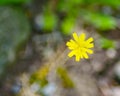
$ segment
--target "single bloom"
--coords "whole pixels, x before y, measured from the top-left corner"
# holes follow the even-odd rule
[[[93,54],[93,50],[92,49],[90,49],[94,47],[93,40],[95,40],[91,37],[86,40],[85,41],[86,35],[85,33],[80,34],[80,35],[79,37],[75,31],[73,34],[73,36],[74,40],[71,39],[71,40],[66,43],[66,44],[71,51],[68,55],[70,57],[75,56],[76,57],[76,61],[81,61],[79,60],[83,58],[88,59],[89,58],[88,54]]]

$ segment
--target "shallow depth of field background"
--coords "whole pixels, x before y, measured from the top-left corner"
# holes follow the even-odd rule
[[[0,0],[0,96],[120,96],[120,0]],[[89,61],[84,59],[79,62],[75,62],[74,58],[68,58],[67,54],[69,51],[66,46],[67,41],[72,38],[72,33],[77,31],[77,34],[86,33],[87,37],[93,37],[95,46],[93,49],[95,54],[89,55],[90,57]]]

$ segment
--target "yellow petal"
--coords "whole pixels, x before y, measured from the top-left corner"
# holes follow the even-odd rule
[[[83,58],[82,51],[80,48],[78,54],[80,57],[81,58]]]
[[[82,54],[80,54],[80,58],[84,59],[82,58],[84,58]]]
[[[87,53],[85,52],[82,53],[82,54],[84,58],[88,59],[89,58]]]
[[[67,46],[71,46],[71,42],[67,42],[66,44]]]
[[[93,48],[94,46],[94,44],[92,42],[91,44],[87,44],[86,47],[87,48]]]
[[[74,47],[77,47],[77,45],[72,39],[71,41],[66,43],[66,46],[71,47],[74,49]]]
[[[71,51],[68,55],[69,57],[73,57],[71,56],[75,55],[75,51]]]
[[[71,46],[75,47],[74,48],[74,49],[78,47],[79,46],[74,40],[70,40],[71,44]]]
[[[76,60],[77,62],[80,61],[80,56],[78,55],[76,55]]]
[[[83,32],[79,37],[79,41],[84,41],[86,36],[85,35]]]
[[[75,31],[73,34],[73,36],[74,40],[78,42],[79,38],[77,34],[76,33]]]
[[[68,49],[73,50],[74,48],[72,46],[68,46]]]
[[[93,50],[89,49],[86,49],[85,47],[85,51],[90,54],[93,54]]]
[[[67,41],[66,46],[70,47],[74,47],[74,44],[72,42],[68,42]]]
[[[85,41],[88,43],[93,42],[94,39],[92,37],[87,40]]]
[[[73,40],[71,39],[70,41],[71,43],[76,45],[77,43]]]

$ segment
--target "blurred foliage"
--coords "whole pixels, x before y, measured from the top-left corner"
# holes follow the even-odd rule
[[[120,0],[50,0],[46,2],[46,4],[43,9],[42,14],[43,18],[38,22],[42,22],[42,30],[46,32],[46,31],[49,32],[58,29],[60,29],[63,34],[69,34],[72,32],[77,21],[81,22],[86,25],[91,25],[99,30],[106,30],[113,29],[115,28],[117,24],[116,19],[116,14],[119,14]],[[33,0],[0,0],[0,5],[9,4],[15,4],[26,3],[31,1]]]
[[[71,31],[74,27],[74,25],[75,19],[70,17],[68,17],[64,19],[61,26],[61,29],[64,35],[65,33],[66,35],[70,33],[71,32],[73,31]]]
[[[28,39],[30,35],[30,25],[28,20],[26,16],[22,10],[20,9],[15,8],[17,9],[15,9],[11,7],[1,6],[0,9],[0,75],[4,72],[7,66],[14,62],[15,62],[16,59],[18,55],[17,55],[21,49],[22,49],[24,44],[25,44]],[[24,26],[23,24],[24,22]]]
[[[46,80],[49,70],[50,66],[46,64],[47,65],[44,65],[34,73],[32,75],[30,81],[30,83],[37,82],[39,83],[41,87],[43,87],[48,83],[47,78]]]
[[[32,0],[0,0],[0,5],[11,4],[17,4],[30,2]]]
[[[99,29],[100,30],[108,30],[106,29],[110,30],[108,29],[114,29],[116,25],[116,21],[115,20],[112,16],[100,14],[101,13],[89,13],[84,16],[84,17],[86,20],[87,21],[95,27]]]
[[[112,40],[105,38],[101,38],[100,41],[100,46],[104,49],[115,48],[115,42]]]
[[[54,16],[50,14],[44,14],[47,19],[45,21],[46,24],[43,25],[45,25],[43,29],[45,29],[51,31],[55,29],[57,27],[65,34],[69,34],[73,31],[72,29],[74,28],[76,21],[84,22],[83,25],[87,23],[89,25],[94,25],[92,26],[100,30],[106,30],[113,29],[115,28],[117,24],[115,14],[120,14],[116,12],[120,10],[119,8],[120,4],[120,0],[50,0],[49,2],[48,0],[46,7],[48,13],[49,12],[50,12],[55,15]],[[46,10],[43,10],[43,14],[45,12]],[[58,22],[58,21],[60,21],[59,25]],[[57,25],[59,26],[56,26]]]
[[[65,68],[61,67],[58,67],[57,69],[57,73],[60,78],[61,82],[62,80],[62,85],[66,88],[73,88],[74,86],[74,84],[72,80],[69,76]]]
[[[43,15],[43,22],[44,20],[43,25],[43,29],[47,31],[52,30],[53,30],[56,25],[57,21],[56,15],[54,15],[54,13],[46,11],[45,11]]]

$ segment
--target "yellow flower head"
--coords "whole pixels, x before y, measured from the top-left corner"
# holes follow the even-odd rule
[[[85,40],[86,36],[86,34],[82,33],[79,37],[74,31],[73,36],[74,40],[71,39],[71,40],[66,43],[66,44],[71,51],[68,55],[69,57],[76,56],[76,61],[80,61],[81,57],[82,58],[88,59],[89,58],[88,53],[91,54],[93,54],[93,50],[89,49],[94,47],[93,40],[93,39],[91,36],[89,39]]]

